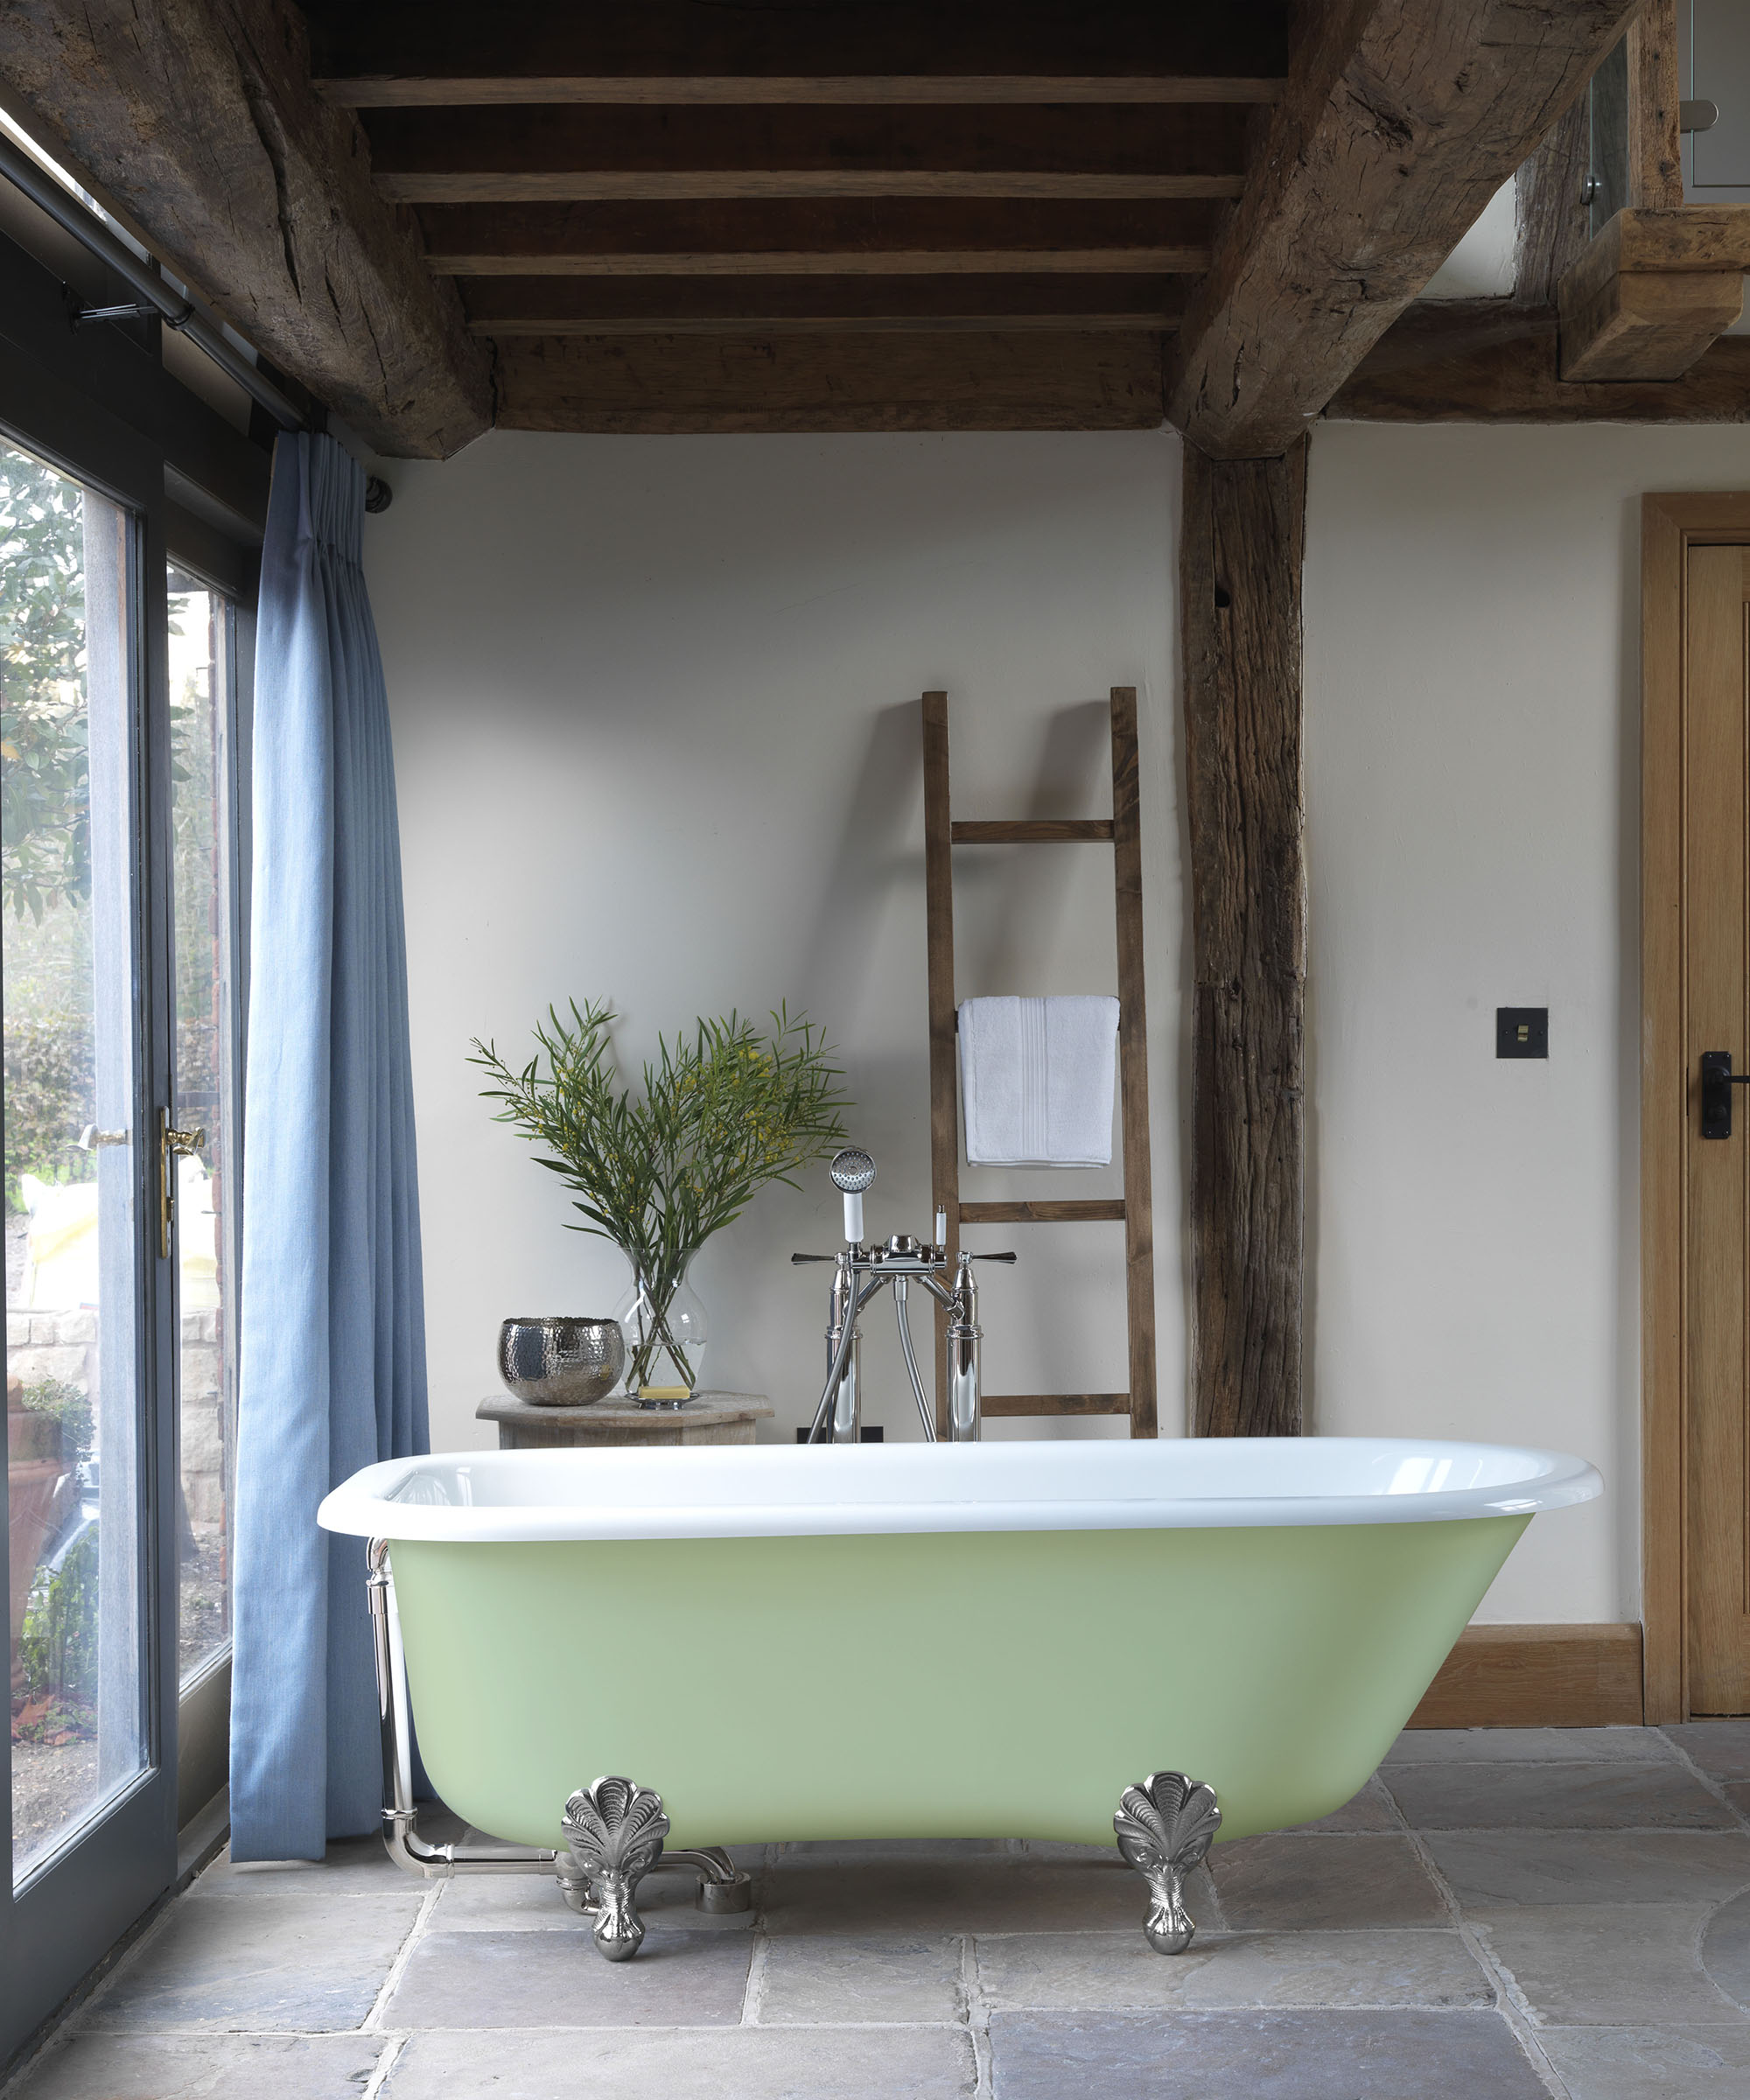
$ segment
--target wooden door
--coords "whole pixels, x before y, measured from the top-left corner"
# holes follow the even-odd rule
[[[1746,1435],[1750,1360],[1750,1089],[1734,1088],[1732,1137],[1704,1135],[1699,1080],[1704,1053],[1729,1051],[1735,1073],[1750,1071],[1750,546],[1690,545],[1684,614],[1683,925],[1686,1061],[1690,1079],[1686,1151],[1684,1536],[1688,1709],[1701,1715],[1750,1712],[1750,1438]]]

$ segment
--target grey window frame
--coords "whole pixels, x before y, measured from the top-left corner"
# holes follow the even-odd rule
[[[137,839],[133,914],[139,977],[135,1003],[136,1130],[172,1100],[174,1013],[170,913],[170,764],[166,647],[166,566],[172,556],[209,576],[245,606],[255,598],[247,536],[265,521],[269,454],[164,370],[151,329],[142,337],[107,325],[71,327],[66,285],[10,234],[0,234],[0,430],[8,439],[113,498],[132,515],[135,756],[130,791]],[[176,1882],[180,1725],[176,1647],[177,1327],[172,1263],[158,1259],[144,1230],[137,1238],[142,1484],[141,1592],[146,1614],[144,1698],[146,1770],[14,1893],[9,1874],[0,1922],[0,2075],[111,1951]],[[134,1147],[136,1214],[146,1220],[157,1203],[156,1147]],[[237,521],[234,540],[166,493],[166,474],[179,496],[197,490],[212,516]],[[206,1692],[207,1735],[213,1736],[213,1671],[190,1686]],[[10,1860],[10,1775],[0,1815]],[[237,752],[247,760],[247,709]]]

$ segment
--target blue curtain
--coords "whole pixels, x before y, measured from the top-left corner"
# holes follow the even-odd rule
[[[255,710],[250,1000],[247,1055],[231,1770],[232,1852],[237,1858],[321,1858],[327,1838],[378,1827],[381,1771],[362,1541],[329,1537],[315,1523],[320,1497],[361,1466],[429,1449],[420,1256],[399,842],[385,686],[360,561],[365,486],[362,470],[331,438],[282,435],[275,456],[258,613]]]

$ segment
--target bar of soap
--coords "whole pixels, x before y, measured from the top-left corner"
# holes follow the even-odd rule
[[[645,1384],[639,1387],[639,1397],[645,1400],[683,1401],[690,1396],[690,1389],[684,1385],[656,1386]]]

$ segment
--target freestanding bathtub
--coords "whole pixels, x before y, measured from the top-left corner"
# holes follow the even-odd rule
[[[1538,1451],[1463,1443],[1318,1438],[668,1448],[449,1453],[368,1466],[325,1499],[323,1526],[386,1542],[420,1752],[443,1800],[475,1827],[532,1848],[578,1838],[569,1806],[596,1774],[621,1774],[661,1799],[675,1844],[888,1837],[1019,1837],[1113,1844],[1115,1810],[1132,1782],[1170,1768],[1214,1789],[1222,1839],[1301,1823],[1334,1810],[1360,1789],[1402,1727],[1533,1514],[1592,1499],[1602,1483],[1585,1461]]]

